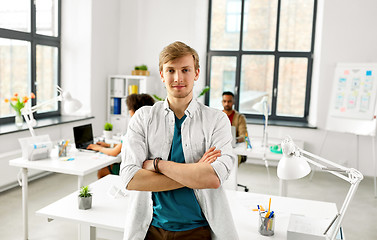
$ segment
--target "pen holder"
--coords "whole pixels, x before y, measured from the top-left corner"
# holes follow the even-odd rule
[[[265,212],[259,214],[259,228],[258,230],[261,235],[266,236],[273,236],[274,234],[275,220],[276,214],[274,213],[271,218],[265,217],[266,213]]]
[[[59,142],[58,145],[58,157],[65,157],[67,156],[68,148],[69,147],[67,143],[66,145],[64,141],[63,142]]]

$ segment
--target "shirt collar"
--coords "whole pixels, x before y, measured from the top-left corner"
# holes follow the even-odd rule
[[[188,117],[192,118],[195,112],[198,108],[199,105],[196,99],[193,98],[190,103],[186,110],[185,109],[185,113]]]
[[[185,115],[186,115],[191,118],[192,118],[194,113],[198,108],[199,105],[196,99],[193,98],[189,104],[186,110],[185,111]],[[173,112],[172,111],[169,106],[169,104],[167,98],[164,101],[164,106],[165,114],[166,116],[169,112]]]

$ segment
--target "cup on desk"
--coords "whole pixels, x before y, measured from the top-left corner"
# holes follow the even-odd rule
[[[271,217],[266,217],[266,212],[261,212],[259,215],[259,221],[258,230],[261,235],[266,236],[272,236],[274,235],[275,219],[276,217],[274,212]]]
[[[67,141],[62,141],[58,142],[58,157],[66,157],[68,152],[69,142],[69,140],[65,140]]]

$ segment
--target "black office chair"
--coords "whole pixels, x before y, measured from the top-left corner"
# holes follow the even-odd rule
[[[244,156],[242,155],[238,157],[240,158],[239,165],[242,163],[246,162],[247,156]],[[237,182],[237,186],[240,187],[244,188],[244,191],[247,192],[249,191],[248,187],[246,185],[238,184]]]

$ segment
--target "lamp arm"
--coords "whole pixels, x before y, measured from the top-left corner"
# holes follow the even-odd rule
[[[346,211],[348,209],[349,205],[353,198],[360,183],[363,178],[363,176],[361,172],[355,169],[351,168],[347,168],[343,166],[325,159],[301,149],[296,146],[295,145],[296,149],[295,153],[299,152],[312,158],[312,159],[308,158],[304,156],[305,160],[314,165],[324,170],[329,172],[334,175],[344,180],[349,182],[351,185],[349,189],[346,197],[338,213],[338,217],[333,221],[332,221],[328,227],[329,228],[334,224],[336,225],[330,235],[330,240],[334,240],[339,230]],[[330,166],[335,167],[335,169],[329,168],[323,164],[324,163]],[[314,159],[323,162],[321,163],[320,163],[313,160]],[[347,173],[348,176],[343,175],[340,173]],[[326,231],[324,234],[326,234],[327,230]]]
[[[58,92],[58,96],[57,96],[39,104],[33,106],[29,108],[25,107],[21,109],[21,112],[25,120],[30,132],[32,136],[35,136],[35,132],[33,128],[33,121],[35,124],[35,118],[34,120],[33,113],[35,112],[40,108],[47,105],[63,100],[62,93],[63,92],[61,88],[58,86],[56,86]]]
[[[62,97],[63,96],[59,95],[46,101],[39,104],[35,105],[29,109],[29,114],[30,112],[32,113],[36,111],[40,108],[44,106],[49,105],[56,102],[61,101],[62,101]]]
[[[296,146],[296,151],[300,152],[305,155],[309,156],[312,158],[331,166],[335,168],[335,169],[327,167],[326,165],[322,164],[311,159],[306,157],[304,157],[308,162],[322,169],[323,170],[327,171],[336,176],[352,184],[363,179],[363,177],[362,173],[357,170],[353,168],[348,168],[318,156],[301,149]],[[347,176],[346,176],[339,173],[345,173],[349,175]]]
[[[328,160],[318,156],[306,151],[301,149],[296,146],[297,149],[304,154],[311,157],[316,159],[324,163],[332,166],[338,169],[345,171],[349,170],[350,169],[343,166]],[[325,166],[323,165],[323,167],[327,167]]]
[[[361,180],[359,181],[353,184],[351,184],[350,188],[339,212],[339,216],[335,222],[335,226],[333,229],[332,233],[330,234],[330,238],[331,240],[335,240],[336,238],[336,236],[341,226],[342,221],[344,217],[345,213],[349,206],[349,205],[353,198],[355,194],[359,184]]]

